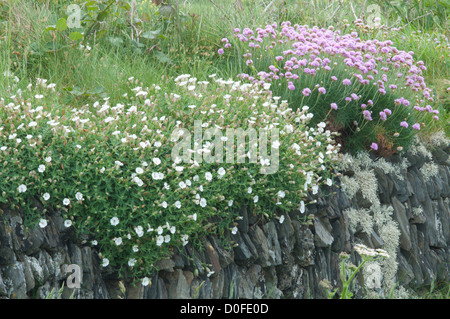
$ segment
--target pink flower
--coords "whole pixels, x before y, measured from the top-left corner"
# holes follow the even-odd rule
[[[408,128],[409,125],[408,124],[406,121],[402,121],[400,124],[400,126],[405,127],[403,128]]]
[[[388,115],[391,115],[392,113],[390,109],[384,109],[384,111],[382,111]]]
[[[371,121],[372,121],[371,112],[367,110],[363,111],[363,114],[366,120]]]
[[[295,90],[295,87],[293,83],[291,82],[289,82],[288,87],[289,90]]]
[[[223,48],[221,48],[218,50],[218,54],[224,54],[224,52]]]
[[[338,108],[337,104],[335,103],[331,103],[331,108],[335,110],[339,109]]]
[[[309,96],[311,92],[312,91],[308,88],[305,88],[302,92],[303,95],[305,96]]]
[[[377,149],[378,151],[378,145],[376,143],[372,143],[371,146],[372,149],[376,151]]]
[[[320,93],[325,94],[326,93],[326,89],[324,87],[320,87],[318,90]]]
[[[416,123],[411,127],[416,130],[420,130],[420,124],[418,123]]]
[[[380,117],[381,120],[384,121],[387,119],[387,116],[385,112],[383,111],[379,113]]]
[[[345,79],[341,82],[345,85],[351,85],[351,81],[349,79]]]

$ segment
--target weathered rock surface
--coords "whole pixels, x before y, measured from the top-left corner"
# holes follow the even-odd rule
[[[344,211],[350,208],[359,209],[368,208],[373,204],[360,194],[351,199],[340,189],[334,186],[330,189],[324,189],[312,199],[317,199],[316,203],[307,205],[305,214],[295,211],[285,215],[281,222],[277,219],[265,221],[250,215],[244,206],[240,211],[242,217],[237,224],[238,232],[232,236],[234,243],[233,248],[226,249],[215,236],[205,238],[202,250],[186,245],[181,252],[175,251],[172,257],[158,262],[159,272],[151,278],[151,285],[145,287],[120,281],[112,271],[106,272],[99,264],[98,251],[78,241],[62,224],[63,220],[57,211],[51,213],[48,226],[44,229],[39,228],[27,229],[20,213],[0,206],[0,298],[45,298],[55,293],[65,284],[61,298],[146,298],[150,299],[171,298],[326,298],[325,291],[318,285],[321,280],[326,279],[336,287],[339,283],[339,254],[346,251],[351,257],[351,262],[357,265],[358,257],[351,248],[356,243],[363,243],[374,248],[383,248],[385,243],[376,229],[366,233],[360,229],[352,231],[349,220]],[[397,253],[397,282],[404,287],[414,287],[430,283],[435,280],[449,280],[450,254],[450,187],[449,148],[433,150],[433,162],[438,165],[438,174],[434,176],[423,176],[420,168],[430,160],[420,154],[406,154],[410,166],[398,174],[389,174],[378,168],[372,170],[378,182],[377,192],[380,204],[392,207],[392,215],[400,232],[399,245]],[[81,272],[80,288],[67,286],[71,272],[65,271],[70,264],[79,265]]]

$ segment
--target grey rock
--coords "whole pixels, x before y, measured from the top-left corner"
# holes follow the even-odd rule
[[[263,267],[267,267],[272,265],[270,259],[268,243],[267,239],[262,229],[257,225],[253,225],[250,230],[249,233],[256,249],[258,253],[258,258],[257,262],[261,264]]]
[[[322,219],[315,217],[314,220],[314,225],[315,233],[314,240],[316,247],[330,247],[332,244],[334,240],[333,236],[331,234],[332,228],[330,222],[326,219]]]
[[[258,258],[258,253],[254,245],[248,235],[249,234],[243,233],[238,232],[232,237],[237,246],[233,247],[235,259],[235,262],[239,265],[249,266],[253,262]]]
[[[411,240],[409,220],[406,214],[406,208],[396,197],[392,197],[391,199],[394,210],[394,218],[398,223],[401,232],[400,239],[400,247],[405,250],[409,251],[411,248]]]
[[[249,218],[247,208],[244,206],[242,206],[239,211],[239,216],[242,218],[237,221],[237,227],[239,230],[239,231],[244,233],[248,232],[249,228]]]
[[[294,254],[300,266],[305,267],[309,266],[314,265],[314,257],[315,251],[314,240],[314,236],[310,229],[304,225],[301,225],[299,221],[294,221],[293,219],[293,224],[295,232],[296,239],[296,243],[294,249]]]
[[[1,269],[3,277],[8,279],[7,280],[3,279],[9,293],[9,298],[16,299],[28,299],[27,290],[24,271],[25,271],[24,263],[16,261],[14,264],[2,266]]]
[[[295,244],[294,229],[292,225],[291,219],[289,215],[285,213],[284,218],[284,219],[282,223],[276,223],[277,232],[278,236],[278,240],[281,246],[281,247],[286,248],[288,254],[289,253],[291,252]]]
[[[164,259],[157,261],[155,265],[158,270],[163,271],[174,272],[175,262],[171,259],[167,258],[165,259]]]
[[[435,162],[442,165],[446,165],[448,161],[449,157],[449,154],[448,154],[443,150],[439,148],[435,149],[430,152],[432,153],[434,162]]]
[[[384,171],[377,167],[376,166],[373,170],[374,174],[377,179],[378,183],[378,193],[380,200],[381,204],[387,204],[390,202],[390,198],[394,188],[394,184],[388,177],[385,173]]]
[[[282,258],[281,249],[275,225],[273,221],[272,221],[270,222],[269,222],[264,225],[264,229],[267,239],[268,247],[268,251],[271,261],[272,265],[278,265],[282,264]]]

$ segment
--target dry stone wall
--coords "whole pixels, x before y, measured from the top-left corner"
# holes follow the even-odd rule
[[[188,244],[170,258],[158,262],[159,272],[153,276],[149,286],[134,285],[125,281],[123,288],[113,270],[100,267],[98,252],[82,238],[76,238],[71,230],[64,227],[62,217],[56,212],[50,213],[48,226],[43,229],[38,227],[26,232],[21,213],[1,206],[0,217],[0,298],[45,298],[53,295],[63,286],[61,298],[188,298],[326,298],[325,290],[318,284],[325,278],[335,287],[339,286],[340,254],[344,252],[350,255],[349,261],[357,265],[361,258],[351,249],[355,243],[362,243],[373,248],[382,248],[390,252],[390,258],[379,265],[382,285],[369,290],[361,278],[353,288],[356,297],[387,297],[389,292],[396,291],[392,296],[405,296],[406,288],[429,284],[433,281],[449,280],[450,242],[450,216],[449,201],[450,193],[449,146],[441,146],[432,151],[417,149],[401,157],[392,157],[389,161],[361,158],[343,168],[337,185],[321,190],[315,195],[311,195],[305,213],[295,211],[279,219],[267,220],[242,208],[236,234],[231,235],[232,247],[225,247],[219,239],[213,236],[205,238],[202,249],[196,249]],[[74,264],[80,266],[81,274],[80,289],[67,287],[71,274],[66,267]]]

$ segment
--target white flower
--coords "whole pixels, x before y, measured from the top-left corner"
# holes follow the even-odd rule
[[[228,206],[231,207],[232,206],[234,201],[233,200],[229,200],[228,202]]]
[[[39,224],[40,228],[45,228],[47,225],[47,220],[43,219],[40,219],[40,220]]]
[[[102,267],[107,267],[109,264],[109,260],[107,258],[103,258],[102,261]]]
[[[41,164],[40,166],[39,164],[38,170],[41,174],[42,173],[45,171],[46,168],[45,165]]]
[[[326,183],[328,186],[332,186],[332,180],[329,178],[328,177]]]
[[[312,188],[312,194],[317,194],[318,193],[318,189],[319,189],[318,185],[313,185]]]
[[[97,240],[92,240],[91,243],[93,246],[99,245],[98,244]]]
[[[200,206],[202,207],[206,207],[207,203],[206,199],[205,198],[201,198],[200,201]]]
[[[136,263],[136,259],[134,258],[130,258],[128,262],[129,267],[133,267]]]
[[[162,161],[158,158],[153,158],[152,160],[155,165],[159,165],[161,162]]]
[[[162,144],[162,143],[158,141],[157,140],[154,144],[155,147],[159,148]]]
[[[76,199],[79,201],[83,200],[83,194],[81,192],[77,192],[75,195]]]
[[[285,192],[283,191],[279,191],[277,194],[279,198],[284,198],[285,196]]]
[[[282,215],[279,220],[279,223],[282,224],[283,223],[285,218],[284,215]]]
[[[173,234],[174,234],[176,230],[176,227],[175,226],[171,226],[169,229],[172,235]]]
[[[112,226],[115,226],[119,224],[119,219],[116,217],[112,217],[114,218],[111,218],[110,222]]]
[[[139,250],[138,245],[133,245],[132,249],[134,253],[135,252],[138,252]]]
[[[225,175],[226,172],[224,168],[222,167],[220,167],[218,171],[218,174],[221,176]]]
[[[299,209],[301,214],[303,214],[305,211],[305,205],[304,201],[301,201]]]
[[[252,189],[253,188],[249,187],[248,186],[247,193],[251,194],[252,193]]]
[[[136,234],[140,237],[142,237],[144,235],[144,231],[142,226],[138,226],[135,228]]]
[[[64,221],[64,226],[67,228],[71,226],[72,225],[72,221],[68,219]]]
[[[50,194],[48,193],[44,193],[43,195],[43,199],[46,201],[48,201],[49,197],[50,199]]]
[[[233,227],[231,231],[234,236],[236,234],[238,230],[236,226],[234,227]]]
[[[43,160],[46,160],[44,161],[48,163],[52,161],[52,159],[49,155],[49,157],[47,157]]]
[[[168,205],[166,201],[163,201],[161,205],[162,205],[163,208],[167,208],[168,206]]]
[[[206,172],[205,175],[205,179],[209,181],[213,180],[212,179],[212,174],[210,172]]]
[[[157,172],[153,172],[152,174],[152,178],[155,180],[162,180],[164,178],[164,174],[162,173]]]
[[[137,167],[136,169],[136,173],[138,174],[142,174],[144,172],[142,168],[141,167]]]
[[[254,203],[257,203],[259,200],[259,196],[257,195],[256,194],[253,198]]]
[[[27,191],[27,186],[23,184],[19,185],[18,189],[19,193],[22,193]]]
[[[115,161],[115,165],[119,167],[124,165],[123,164],[123,163],[119,161]]]
[[[197,219],[197,213],[194,213],[192,216],[193,220],[196,221]]]
[[[170,235],[166,235],[165,237],[164,235],[164,241],[165,243],[169,243],[171,239]]]
[[[31,127],[35,127],[37,124],[37,122],[33,121],[29,123],[28,126]]]
[[[144,183],[143,182],[139,177],[135,176],[134,178],[133,176],[133,180],[139,187],[143,186]]]
[[[64,198],[63,203],[66,207],[67,206],[70,204],[70,200],[68,198]]]
[[[142,280],[142,286],[148,286],[150,283],[150,279],[148,277],[144,277]]]
[[[181,209],[181,202],[180,201],[176,201],[174,205],[175,205],[175,207],[179,209],[180,207]]]
[[[287,134],[288,133],[292,133],[294,129],[293,125],[289,125],[291,124],[287,125],[284,127],[284,128]]]
[[[115,238],[113,239],[116,245],[118,246],[122,244],[123,242],[121,237],[117,237],[119,238]]]
[[[177,172],[182,172],[184,169],[184,167],[182,166],[176,166],[175,169]]]
[[[156,245],[157,243],[157,246],[161,246],[164,241],[164,237],[160,235],[157,237]]]
[[[186,188],[186,186],[187,186],[185,182],[181,181],[180,183],[179,181],[179,187],[182,189]]]
[[[186,234],[182,236],[183,246],[187,245],[188,243],[188,234],[187,236]]]

